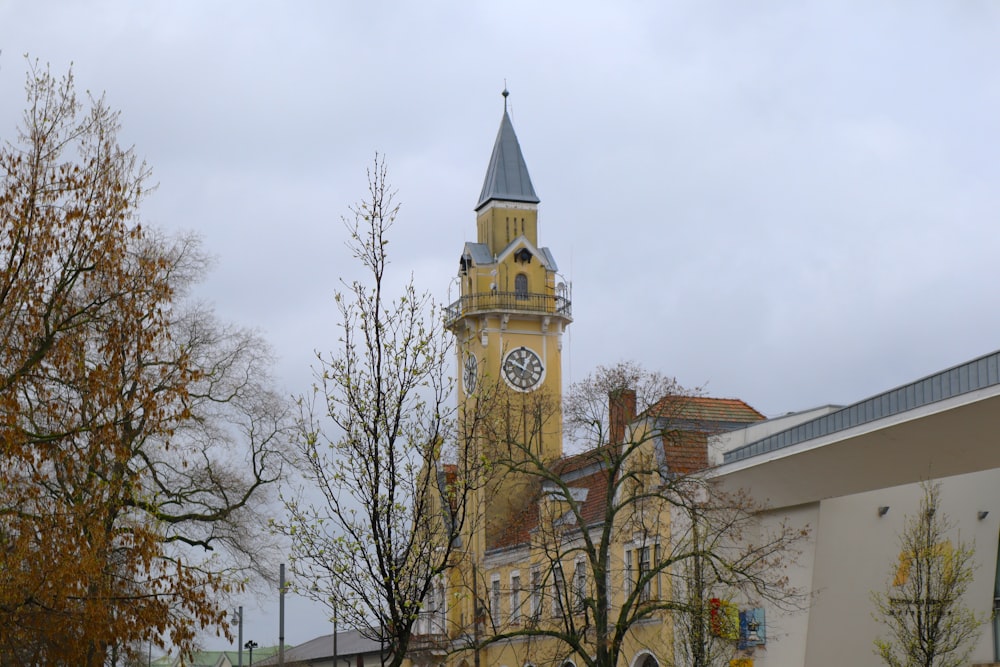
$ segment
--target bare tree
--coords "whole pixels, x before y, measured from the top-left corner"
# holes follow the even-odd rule
[[[707,438],[713,433],[699,409],[698,396],[681,388],[673,378],[647,372],[632,363],[602,369],[570,389],[565,405],[566,430],[592,446],[577,454],[555,461],[542,460],[509,423],[489,435],[510,457],[497,463],[509,475],[521,475],[532,490],[521,517],[512,517],[511,523],[531,522],[525,557],[541,580],[531,585],[527,623],[522,613],[504,615],[498,608],[511,594],[505,589],[481,597],[479,604],[494,611],[488,632],[467,630],[455,634],[479,639],[460,646],[468,650],[516,638],[531,643],[532,662],[558,664],[571,659],[578,665],[609,667],[617,665],[627,642],[660,642],[665,635],[651,620],[673,627],[682,663],[704,667],[730,657],[737,646],[731,639],[721,652],[710,624],[709,599],[714,597],[743,602],[767,602],[785,608],[798,607],[803,597],[789,586],[784,570],[804,533],[781,522],[772,529],[764,529],[757,516],[758,509],[745,494],[723,494],[704,474],[707,463]]]
[[[889,667],[955,667],[968,664],[969,656],[986,620],[980,617],[964,603],[963,597],[973,578],[976,565],[973,546],[961,541],[953,544],[949,536],[955,526],[941,509],[940,484],[924,482],[919,512],[907,518],[899,538],[900,554],[898,562],[892,565],[886,589],[872,596],[876,609],[875,616],[886,628],[888,637],[875,640],[876,652]]]
[[[70,75],[58,80],[36,64],[28,70],[28,103],[18,140],[0,150],[0,322],[6,344],[0,350],[0,557],[0,652],[12,662],[101,664],[142,642],[191,650],[196,633],[205,628],[227,631],[225,595],[242,587],[258,562],[258,549],[248,549],[247,533],[265,524],[258,509],[269,484],[279,476],[288,421],[283,402],[268,388],[266,347],[254,333],[220,325],[207,309],[185,303],[186,290],[201,276],[206,262],[194,239],[156,236],[136,220],[149,173],[132,152],[117,145],[118,115],[93,98],[84,114]]]
[[[334,297],[343,322],[337,351],[320,356],[315,400],[304,402],[300,451],[310,486],[320,494],[320,501],[286,498],[288,517],[277,528],[293,539],[292,567],[305,594],[330,605],[343,621],[386,646],[389,665],[398,666],[404,659],[422,605],[433,593],[435,583],[447,568],[465,524],[467,500],[475,477],[464,473],[474,462],[469,445],[474,419],[451,408],[453,351],[436,305],[410,281],[395,294],[387,281],[389,234],[398,213],[383,160],[376,155],[366,200],[352,208],[353,217],[344,220],[349,236],[347,245],[366,271],[366,279],[352,282]]]

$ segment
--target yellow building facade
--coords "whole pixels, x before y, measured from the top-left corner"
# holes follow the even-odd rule
[[[604,531],[604,516],[620,491],[609,486],[609,466],[614,465],[615,442],[567,458],[563,451],[563,383],[561,358],[565,333],[573,318],[570,288],[560,276],[552,251],[540,244],[539,203],[509,116],[505,108],[476,209],[477,241],[464,244],[459,262],[460,297],[445,310],[446,325],[456,338],[459,412],[463,419],[483,418],[476,436],[476,455],[483,463],[454,564],[426,598],[410,649],[410,663],[419,667],[474,667],[581,666],[581,652],[596,656],[598,642],[609,630],[598,628],[593,614],[596,576],[605,579],[612,624],[618,607],[670,595],[667,577],[642,577],[665,548],[670,532],[670,511],[661,506],[639,516],[617,517],[613,530]],[[626,629],[618,666],[653,667],[674,664],[673,625],[662,611]],[[652,460],[663,455],[664,438],[635,414],[635,393],[609,408],[612,439],[643,422],[651,434],[638,436],[634,456]],[[667,452],[681,467],[691,451],[698,466],[707,464],[705,438],[696,438],[693,447],[684,444]],[[735,421],[752,422],[763,417],[741,402]]]

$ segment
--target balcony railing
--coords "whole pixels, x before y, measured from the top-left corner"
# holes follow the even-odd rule
[[[502,311],[549,314],[569,320],[572,319],[571,300],[565,297],[547,294],[491,291],[463,296],[445,309],[445,322],[448,327],[462,316],[473,315],[484,312]]]

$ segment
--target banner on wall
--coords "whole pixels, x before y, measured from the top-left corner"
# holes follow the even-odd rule
[[[753,608],[739,611],[739,635],[738,648],[745,649],[763,645],[766,643],[765,613],[763,608]]]

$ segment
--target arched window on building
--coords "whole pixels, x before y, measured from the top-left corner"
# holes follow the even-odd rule
[[[526,274],[520,273],[515,278],[515,294],[517,299],[526,299],[528,296],[528,280]]]

